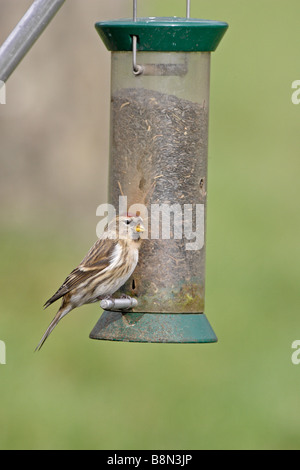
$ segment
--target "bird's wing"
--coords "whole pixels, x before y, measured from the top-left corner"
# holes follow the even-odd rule
[[[46,308],[54,302],[65,295],[73,289],[89,278],[93,277],[93,274],[97,274],[102,271],[110,265],[113,258],[114,258],[116,250],[118,244],[118,240],[108,239],[98,239],[78,267],[73,270],[55,294],[45,303],[44,308]]]

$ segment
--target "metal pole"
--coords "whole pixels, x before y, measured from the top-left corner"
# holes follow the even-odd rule
[[[6,82],[10,76],[27,53],[42,33],[58,11],[65,1],[66,0],[35,0],[24,16],[0,48],[0,80]]]

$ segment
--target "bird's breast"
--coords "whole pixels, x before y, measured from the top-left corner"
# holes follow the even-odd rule
[[[122,248],[122,253],[119,259],[119,263],[115,263],[111,268],[112,269],[107,268],[105,275],[102,279],[102,282],[95,288],[93,297],[96,298],[105,295],[111,295],[122,287],[130,277],[134,271],[138,262],[139,254],[138,249],[127,249],[127,247]]]

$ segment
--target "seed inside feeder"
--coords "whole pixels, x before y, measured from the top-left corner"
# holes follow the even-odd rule
[[[134,312],[197,313],[204,311],[205,252],[205,247],[194,250],[186,250],[187,244],[192,242],[185,223],[191,216],[194,231],[196,227],[196,205],[206,205],[208,110],[206,106],[171,95],[142,88],[126,88],[120,90],[112,96],[112,119],[114,123],[112,133],[110,179],[110,202],[118,208],[120,194],[128,197],[128,207],[134,204],[144,204],[148,210],[148,239],[144,240],[140,252],[139,264],[132,277],[122,289],[125,294],[137,296],[139,303]],[[155,220],[151,219],[151,207],[156,204],[160,206],[164,204],[171,208],[176,206],[176,216],[171,218],[170,239],[151,239],[151,232],[156,233],[153,226]]]

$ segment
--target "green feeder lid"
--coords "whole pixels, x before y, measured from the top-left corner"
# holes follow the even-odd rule
[[[108,50],[113,51],[132,51],[132,36],[137,36],[138,40],[138,51],[159,51],[163,52],[180,51],[186,52],[209,51],[214,51],[228,28],[228,24],[224,22],[214,21],[209,20],[173,17],[165,18],[138,18],[136,22],[131,19],[123,19],[112,21],[96,23],[95,27]]]

